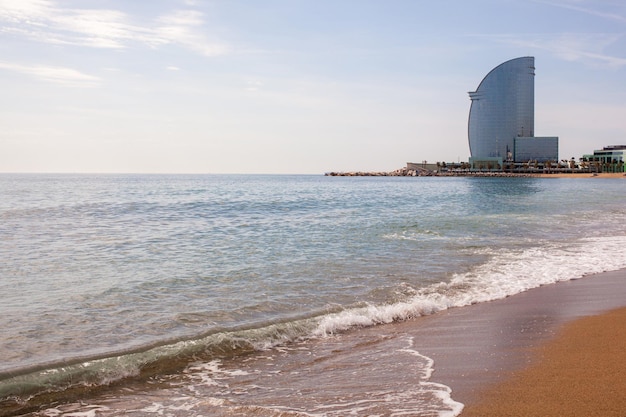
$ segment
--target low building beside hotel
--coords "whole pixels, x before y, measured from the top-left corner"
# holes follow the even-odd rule
[[[539,161],[537,162],[558,161],[558,137],[518,137],[514,139],[514,153],[516,162]]]

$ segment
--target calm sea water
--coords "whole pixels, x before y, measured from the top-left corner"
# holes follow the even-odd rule
[[[430,381],[433,363],[414,349],[412,339],[384,349],[355,348],[354,366],[329,366],[335,352],[348,350],[338,335],[383,323],[409,319],[447,309],[504,297],[544,284],[626,267],[626,182],[620,179],[456,178],[363,178],[308,176],[169,175],[2,175],[0,184],[0,411],[21,413],[38,406],[48,416],[143,415],[416,415],[455,416],[462,408],[450,395],[449,388]],[[376,374],[379,380],[350,385],[362,360],[386,363]],[[402,379],[408,368],[415,381]],[[312,360],[323,351],[325,362]]]

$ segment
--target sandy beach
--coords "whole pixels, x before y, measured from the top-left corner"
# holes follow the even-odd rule
[[[625,318],[626,312],[626,269],[596,275],[537,288],[502,300],[451,310],[415,321],[400,324],[398,330],[413,335],[417,341],[416,349],[435,360],[435,371],[431,381],[443,383],[453,389],[452,397],[466,405],[461,417],[474,416],[614,416],[625,417],[626,405],[623,398],[626,355],[623,348],[626,344]]]
[[[600,315],[583,318],[568,324],[557,334],[556,338],[533,350],[535,359],[529,367],[513,374],[511,378],[480,395],[477,403],[470,403],[463,412],[462,417],[517,416],[550,416],[623,417],[626,413],[626,380],[624,376],[626,372],[626,307]]]

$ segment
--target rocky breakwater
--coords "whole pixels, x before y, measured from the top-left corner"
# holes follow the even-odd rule
[[[421,176],[430,176],[435,174],[431,171],[425,170],[410,170],[405,168],[401,168],[396,170],[388,172],[366,171],[335,172],[331,172],[325,173],[325,176],[348,176],[352,177],[367,176],[376,176],[395,177],[412,176],[410,177]]]
[[[407,176],[411,177],[424,176],[453,177],[536,177],[540,175],[536,173],[506,172],[502,171],[481,171],[459,170],[447,170],[443,172],[432,171],[425,169],[419,168],[416,170],[402,168],[394,171],[387,172],[363,171],[335,172],[329,172],[325,173],[325,176],[338,176],[361,177],[377,176],[386,177],[403,177]]]

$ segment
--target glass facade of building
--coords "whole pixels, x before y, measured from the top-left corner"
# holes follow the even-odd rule
[[[597,167],[602,172],[626,172],[626,145],[614,145],[605,147],[601,150],[595,150],[593,155],[583,155],[583,159],[588,163]]]
[[[515,137],[534,137],[534,57],[521,57],[504,62],[488,73],[479,85],[476,91],[468,93],[472,101],[469,115],[468,132],[470,151],[472,158],[481,158],[498,157],[504,160],[515,160]]]
[[[537,162],[558,161],[558,137],[517,137],[515,140],[515,147],[514,154],[516,162],[539,161]]]
[[[605,163],[620,162],[626,162],[626,145],[617,145],[613,146],[609,146],[605,147],[601,150],[595,150],[593,155],[584,155],[584,158],[593,161],[597,161]]]

